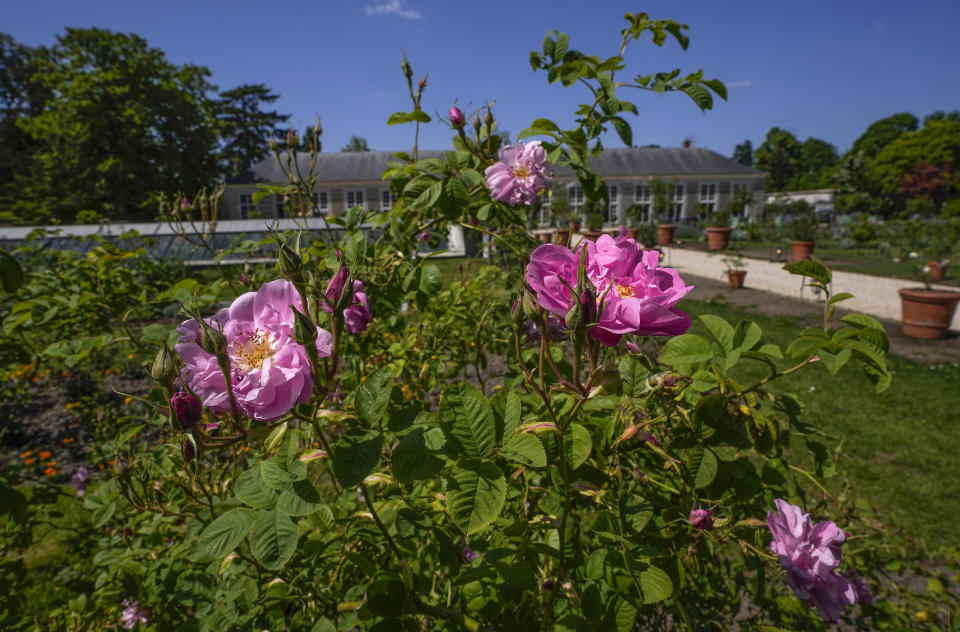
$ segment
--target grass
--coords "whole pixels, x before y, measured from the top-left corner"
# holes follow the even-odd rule
[[[889,360],[894,375],[892,387],[878,395],[859,369],[852,366],[845,367],[838,376],[832,376],[821,366],[815,366],[774,383],[777,390],[799,394],[806,406],[805,419],[842,442],[840,470],[874,509],[878,520],[900,535],[922,538],[933,552],[960,542],[960,523],[955,519],[960,511],[960,477],[955,466],[960,443],[960,369],[952,365],[931,367],[892,355]],[[758,316],[722,303],[685,300],[679,306],[695,317],[694,332],[707,335],[695,315],[713,313],[734,322],[748,318],[761,326],[766,340],[784,346],[805,326],[799,318]],[[764,372],[758,368],[754,374],[759,377]]]

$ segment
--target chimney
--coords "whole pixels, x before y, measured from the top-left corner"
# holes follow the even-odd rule
[[[689,138],[685,138],[682,142],[682,147],[686,149],[691,147],[691,141]]]

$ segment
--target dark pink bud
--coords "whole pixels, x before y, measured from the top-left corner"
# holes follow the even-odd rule
[[[547,579],[542,582],[542,590],[548,592],[553,590],[555,586],[554,581]]]
[[[328,304],[330,308],[336,308],[339,304],[344,293],[349,275],[349,269],[345,266],[341,266],[334,276],[328,284],[325,296]]]
[[[467,544],[465,538],[461,538],[460,544],[461,548],[461,556],[464,562],[471,562],[478,557],[478,554],[471,549]]]
[[[452,126],[458,129],[464,125],[465,120],[463,112],[455,106],[454,106],[449,109],[448,115]]]
[[[247,274],[245,273],[241,273],[240,278],[241,282],[245,285],[249,283],[249,278]]]
[[[689,520],[690,524],[697,529],[703,530],[713,527],[713,522],[710,510],[694,508],[690,511]]]
[[[183,429],[190,429],[200,421],[202,414],[201,404],[196,397],[184,391],[177,391],[172,397],[170,401],[171,408],[177,417]]]
[[[186,210],[190,207],[190,203],[188,199],[184,196],[181,200],[181,205],[182,209]]]
[[[632,342],[628,341],[626,343],[626,347],[631,353],[635,353],[636,354],[640,353],[640,349],[639,346]]]
[[[429,237],[429,233],[425,231],[420,233],[419,239],[422,243],[423,242],[427,241]]]
[[[128,526],[125,526],[122,531],[122,536],[125,537],[131,537],[133,533],[132,528]]]

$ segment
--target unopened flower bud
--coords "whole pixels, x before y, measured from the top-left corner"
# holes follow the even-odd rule
[[[522,327],[526,321],[527,317],[523,304],[524,300],[522,296],[517,296],[514,301],[511,307],[511,313],[514,324],[518,327]]]
[[[279,266],[283,275],[292,280],[297,280],[300,278],[302,266],[302,260],[299,254],[290,246],[287,241],[281,245],[279,252]]]
[[[463,112],[455,106],[450,108],[448,114],[451,125],[455,128],[460,129],[464,124],[465,120]]]
[[[689,520],[690,524],[697,529],[701,530],[710,529],[713,525],[712,515],[709,509],[699,509],[695,508],[690,511]]]
[[[582,302],[575,297],[572,297],[571,304],[564,318],[564,321],[568,329],[573,330],[579,330],[584,324]]]
[[[181,429],[188,430],[198,423],[202,417],[202,409],[199,400],[191,394],[184,391],[177,391],[172,397],[170,401],[171,411],[179,424]]]
[[[198,452],[197,445],[191,433],[185,433],[182,438],[182,455],[185,462],[188,463],[192,462],[196,459]]]
[[[310,318],[291,305],[294,315],[295,320],[294,327],[294,338],[297,343],[307,348],[314,346],[317,338],[317,328]]]
[[[533,294],[528,287],[524,292],[523,297],[523,308],[527,317],[536,321],[538,318],[542,310],[534,294]]]
[[[190,208],[190,203],[188,199],[184,196],[181,200],[181,209],[186,210]]]
[[[226,353],[227,343],[223,333],[215,329],[207,323],[203,322],[201,325],[201,346],[206,352],[216,356],[221,356]]]
[[[287,143],[288,147],[293,147],[297,145],[298,140],[298,136],[296,130],[289,130],[287,136]]]
[[[408,80],[412,77],[413,71],[404,53],[402,60],[401,68],[404,75]]]
[[[492,129],[492,127],[494,122],[494,118],[490,109],[488,108],[485,115],[484,119],[484,123],[488,129]]]
[[[419,80],[418,85],[418,91],[421,92],[424,90],[427,85],[427,79],[428,78],[424,77]]]
[[[163,344],[156,354],[151,371],[151,375],[155,381],[162,386],[169,387],[176,375],[176,367],[174,359],[167,346]]]
[[[350,293],[345,291],[350,273],[347,266],[341,266],[328,284],[325,296],[330,307],[338,310],[346,305],[341,306],[345,295]]]
[[[473,126],[475,130],[478,134],[481,127],[481,121],[479,115],[480,114],[476,114],[473,121]]]

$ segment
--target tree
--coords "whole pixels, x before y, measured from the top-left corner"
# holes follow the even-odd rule
[[[269,143],[272,134],[277,134],[279,126],[289,119],[291,115],[279,114],[276,110],[264,111],[263,106],[277,100],[279,95],[274,94],[263,84],[245,84],[231,90],[220,93],[217,105],[222,147],[220,153],[219,161],[224,174],[229,175],[237,175],[264,158],[269,154]],[[281,140],[287,138],[286,130],[282,130]]]
[[[741,164],[748,166],[753,166],[754,162],[753,150],[751,141],[749,139],[735,146],[732,158],[734,160]]]
[[[192,191],[210,183],[216,176],[214,107],[209,97],[208,69],[193,65],[175,66],[168,61],[162,51],[149,47],[141,37],[98,29],[67,29],[54,46],[37,57],[37,70],[29,81],[50,95],[37,115],[19,117],[18,126],[27,136],[32,149],[13,183],[1,183],[14,220],[23,222],[72,221],[79,213],[116,219],[151,216],[157,194],[175,195],[178,191]]]
[[[370,151],[367,141],[363,138],[353,134],[345,146],[341,150],[341,152],[366,152]]]
[[[855,140],[848,153],[855,154],[862,151],[867,159],[874,158],[885,147],[895,140],[903,133],[916,131],[918,127],[918,119],[910,113],[898,113],[872,123],[862,135]]]
[[[799,170],[802,157],[802,145],[792,134],[778,127],[773,127],[768,132],[764,142],[756,151],[756,168],[767,172],[766,185],[766,191],[782,191]]]
[[[936,111],[924,117],[923,122],[924,126],[933,121],[941,121],[945,120],[955,122],[960,122],[960,111],[955,110],[948,113],[941,111]]]

